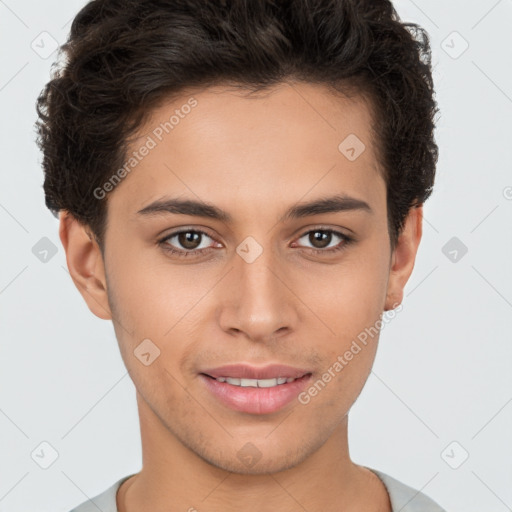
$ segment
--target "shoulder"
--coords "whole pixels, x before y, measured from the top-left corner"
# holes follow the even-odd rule
[[[100,494],[82,503],[69,512],[98,512],[99,509],[103,512],[118,512],[116,498],[117,492],[122,483],[133,475],[129,475],[120,479],[107,489]]]
[[[372,468],[368,468],[377,475],[384,484],[389,494],[393,512],[397,511],[404,512],[446,512],[440,505],[423,493],[403,483],[387,474]]]

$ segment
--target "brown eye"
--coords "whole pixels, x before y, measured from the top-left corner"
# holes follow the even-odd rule
[[[330,243],[332,239],[332,233],[327,231],[316,230],[318,231],[313,231],[309,233],[309,240],[315,248],[323,248],[327,247]]]
[[[306,232],[298,240],[307,239],[303,243],[302,247],[308,248],[311,252],[319,254],[330,254],[343,249],[351,243],[353,242],[353,238],[331,229],[317,229]],[[309,248],[307,244],[310,244]]]
[[[180,254],[185,256],[195,254],[199,254],[212,248],[212,240],[208,244],[208,239],[213,240],[207,233],[199,230],[189,230],[191,229],[173,233],[160,240],[159,243],[164,249],[175,254]]]
[[[201,234],[197,232],[188,231],[190,232],[183,232],[178,234],[177,237],[179,243],[183,248],[192,250],[197,248],[201,239]]]

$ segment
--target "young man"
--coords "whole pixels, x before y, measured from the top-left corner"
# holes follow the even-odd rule
[[[437,149],[433,136],[435,114],[428,38],[418,27],[401,23],[389,1],[329,0],[209,0],[98,0],[88,3],[75,18],[65,49],[67,60],[38,98],[40,146],[44,155],[46,205],[60,215],[60,233],[71,277],[93,314],[113,322],[122,358],[136,387],[143,449],[142,471],[123,478],[99,496],[74,509],[80,512],[195,511],[203,512],[310,511],[442,511],[433,500],[388,475],[351,462],[347,436],[349,410],[361,392],[373,365],[383,313],[401,306],[404,286],[411,274],[422,233],[422,206],[433,188]]]

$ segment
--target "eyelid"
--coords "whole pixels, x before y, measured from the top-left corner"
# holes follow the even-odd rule
[[[311,232],[319,231],[323,231],[330,232],[349,238],[351,235],[344,233],[343,228],[352,233],[352,231],[347,228],[334,227],[323,225],[314,225],[316,226],[306,228],[305,230],[301,231],[301,234],[296,238],[300,238],[307,234]]]
[[[184,227],[186,228],[181,228],[166,235],[159,239],[158,242],[160,244],[167,242],[168,240],[177,236],[183,233],[190,233],[188,232],[198,233],[206,236],[214,241],[218,243],[217,240],[204,229],[202,228],[190,228]],[[181,248],[181,251],[190,253],[199,250],[196,249],[187,251]]]

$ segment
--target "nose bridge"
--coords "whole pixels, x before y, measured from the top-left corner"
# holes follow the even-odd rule
[[[284,327],[291,328],[293,320],[293,306],[290,292],[285,285],[286,277],[276,253],[270,244],[265,247],[252,237],[248,237],[237,246],[234,258],[234,267],[230,275],[230,286],[233,291],[222,313],[223,328],[244,331],[249,338],[258,339],[269,338],[278,330]]]

